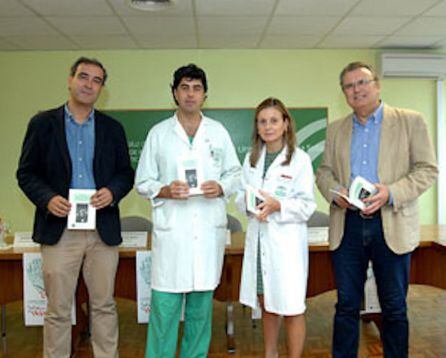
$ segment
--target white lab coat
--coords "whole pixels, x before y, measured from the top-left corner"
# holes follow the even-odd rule
[[[273,196],[280,201],[281,207],[280,212],[275,212],[268,216],[268,222],[259,222],[253,215],[249,216],[245,245],[240,296],[240,300],[243,304],[256,308],[258,303],[257,298],[257,263],[258,243],[260,240],[260,248],[264,294],[264,303],[266,311],[282,315],[296,315],[304,312],[308,271],[307,221],[314,211],[316,207],[313,190],[313,174],[310,157],[297,147],[289,165],[280,165],[286,158],[287,148],[283,149],[268,169],[262,180],[266,150],[264,146],[256,167],[250,167],[249,152],[244,160],[242,182],[243,186],[248,184],[255,188],[259,188]],[[237,204],[241,210],[246,211],[244,198],[245,194],[243,189],[237,194]]]
[[[186,292],[211,290],[215,289],[220,280],[225,247],[227,222],[225,205],[228,197],[240,188],[241,167],[233,145],[227,130],[219,123],[203,116],[199,127],[191,145],[183,128],[175,115],[153,127],[148,135],[137,166],[135,185],[137,192],[146,199],[152,200],[153,231],[152,236],[152,267],[151,284],[154,289],[166,292]],[[186,200],[155,199],[161,188],[178,179],[177,158],[188,153],[193,153],[202,160],[203,180],[216,180],[221,186],[225,196],[208,200],[202,196],[192,197]]]

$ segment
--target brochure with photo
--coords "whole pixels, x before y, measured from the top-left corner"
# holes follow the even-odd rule
[[[247,185],[245,189],[246,193],[246,203],[247,211],[257,215],[259,214],[259,209],[258,211],[257,206],[263,202],[264,200],[263,196],[258,192],[260,191],[256,189],[251,186]]]
[[[177,166],[178,170],[178,179],[187,183],[189,187],[189,196],[199,195],[204,194],[200,188],[203,181],[203,170],[200,159],[194,156],[187,156],[185,157],[179,158]]]
[[[67,228],[71,230],[94,230],[96,227],[96,210],[90,203],[91,197],[95,194],[96,190],[92,189],[69,189],[69,201],[72,206],[68,217],[68,221]]]
[[[358,176],[353,180],[350,186],[349,190],[349,194],[348,196],[336,190],[330,189],[331,192],[343,198],[352,205],[360,209],[361,210],[365,210],[366,204],[362,200],[368,197],[377,193],[376,187],[371,183],[362,177]]]

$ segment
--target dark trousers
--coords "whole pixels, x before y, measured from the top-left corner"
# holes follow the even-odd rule
[[[334,323],[333,348],[333,358],[357,357],[359,338],[359,318],[360,307],[364,292],[364,286],[369,259],[372,261],[382,313],[382,339],[385,358],[402,358],[408,356],[408,338],[409,334],[406,299],[409,279],[410,261],[410,254],[398,255],[391,251],[384,240],[381,216],[379,212],[371,218],[364,218],[360,216],[358,211],[347,210],[344,235],[340,247],[333,252],[333,259],[338,298]]]

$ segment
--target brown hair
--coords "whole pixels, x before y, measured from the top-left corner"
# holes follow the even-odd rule
[[[339,81],[340,79],[340,86],[343,87],[343,79],[345,75],[347,72],[351,72],[357,69],[364,68],[370,71],[373,77],[373,80],[378,81],[379,81],[379,77],[377,76],[376,72],[372,66],[365,63],[364,62],[356,61],[357,62],[353,62],[349,63],[346,67],[344,67],[340,74]]]
[[[252,147],[250,157],[250,163],[251,167],[255,167],[259,158],[264,142],[259,135],[257,127],[258,114],[264,109],[273,107],[279,111],[282,115],[284,120],[288,122],[288,127],[284,134],[285,144],[287,147],[287,155],[285,161],[280,164],[284,165],[288,165],[290,162],[295,150],[296,140],[294,120],[284,104],[278,99],[271,97],[262,101],[256,108],[254,119],[252,137]]]

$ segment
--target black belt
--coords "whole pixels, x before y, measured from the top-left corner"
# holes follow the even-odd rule
[[[361,212],[363,211],[357,210],[347,209],[347,215],[353,215],[361,217],[363,219],[367,220],[381,218],[381,213],[380,209],[373,213],[369,215],[366,215]]]

